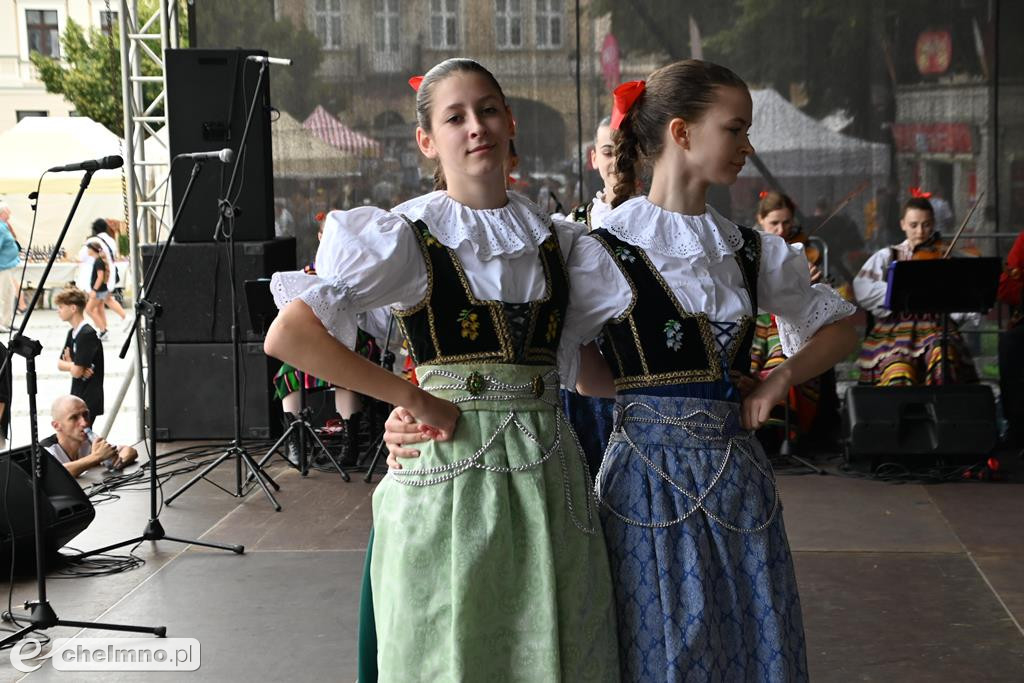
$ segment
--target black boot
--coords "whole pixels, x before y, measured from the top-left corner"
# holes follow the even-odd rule
[[[300,463],[300,451],[299,436],[297,431],[293,431],[284,444],[286,458],[291,465],[298,468]],[[286,430],[296,419],[295,415],[288,412],[283,412],[283,421]]]
[[[363,421],[361,411],[353,414],[349,419],[343,420],[345,427],[343,446],[339,463],[345,468],[353,467],[357,465],[362,454],[363,443],[361,426]]]

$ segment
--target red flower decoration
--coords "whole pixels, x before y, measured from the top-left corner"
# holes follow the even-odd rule
[[[914,186],[909,188],[910,195],[914,198],[922,198],[927,199],[932,196],[932,192],[924,192],[918,187]]]
[[[763,190],[761,191],[760,191],[758,196],[759,200],[763,200],[768,194],[768,190]]]
[[[326,216],[326,212],[322,211],[320,212],[319,212],[315,215],[315,219],[317,223],[321,223],[325,220]]]
[[[643,93],[645,89],[645,80],[627,82],[620,85],[613,91],[613,105],[610,126],[614,131],[619,129],[622,121],[635,102]]]
[[[418,92],[420,86],[424,78],[421,74],[416,76],[413,76],[408,79],[408,83],[413,90]]]

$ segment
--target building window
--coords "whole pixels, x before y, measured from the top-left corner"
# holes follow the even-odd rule
[[[431,47],[437,49],[458,48],[458,0],[431,0],[430,6],[431,10]]]
[[[523,44],[522,35],[522,27],[523,21],[521,0],[495,0],[495,22],[496,44],[499,49],[508,49],[521,48]]]
[[[111,11],[101,10],[99,13],[99,18],[100,28],[103,34],[110,36],[118,25],[118,11]]]
[[[16,110],[16,119],[19,123],[23,118],[34,117],[48,117],[48,111],[42,110]]]
[[[536,0],[536,44],[538,48],[558,48],[562,46],[562,36],[564,16],[562,0]]]
[[[342,29],[342,19],[341,0],[315,0],[313,13],[314,25],[314,31],[320,42],[322,47],[328,49],[339,49],[343,46],[341,37]]]
[[[379,53],[399,53],[399,0],[374,0],[374,50]]]
[[[57,10],[26,10],[26,28],[28,44],[30,52],[38,52],[44,55],[56,58],[60,57],[58,14]]]

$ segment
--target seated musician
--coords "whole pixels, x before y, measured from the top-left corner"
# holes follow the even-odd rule
[[[1006,266],[999,282],[998,299],[1010,307],[1010,319],[1007,329],[1000,333],[998,347],[1000,396],[1004,415],[1008,425],[1006,440],[1007,445],[1018,447],[1024,446],[1024,230],[1018,236],[1009,253]]]
[[[883,386],[910,385],[938,385],[943,383],[942,368],[942,320],[938,314],[892,314],[884,305],[887,289],[887,274],[889,266],[894,260],[910,260],[941,257],[947,246],[934,229],[934,210],[926,197],[911,197],[903,206],[900,226],[906,237],[903,242],[880,250],[867,260],[854,280],[854,293],[858,304],[870,313],[869,326],[858,360],[861,383]],[[951,318],[948,345],[948,383],[971,383],[979,381],[973,361],[958,331],[955,314]]]
[[[811,445],[826,446],[835,438],[839,421],[834,369],[791,388],[789,396],[791,438],[803,446]],[[780,236],[789,243],[806,243],[806,236],[794,222],[795,204],[787,195],[773,192],[762,193],[757,212],[758,227],[767,233]],[[764,379],[774,368],[786,360],[774,316],[762,313],[757,316],[754,337],[751,349],[751,375],[756,380]],[[756,434],[767,451],[776,451],[785,437],[785,406],[781,403],[773,410],[769,421]],[[816,264],[808,260],[811,282],[820,282],[823,274]]]

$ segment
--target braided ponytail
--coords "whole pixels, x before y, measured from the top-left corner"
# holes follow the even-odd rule
[[[633,196],[636,190],[637,182],[636,168],[639,161],[638,141],[633,128],[632,111],[624,117],[615,136],[615,165],[616,183],[613,189],[614,195],[611,204],[613,208],[618,206]]]

